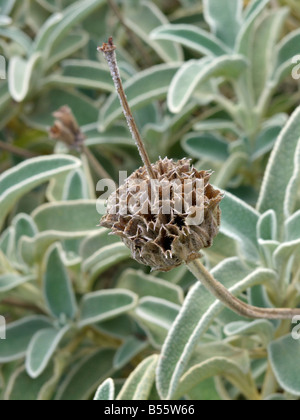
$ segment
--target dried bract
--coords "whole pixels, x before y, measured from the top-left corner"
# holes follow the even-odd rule
[[[151,166],[155,175],[155,180],[151,180],[145,167],[141,168],[132,174],[127,180],[108,200],[107,214],[101,219],[101,226],[112,229],[112,233],[121,237],[124,243],[130,248],[133,258],[143,264],[150,266],[153,270],[168,271],[183,264],[199,258],[201,249],[211,247],[214,238],[219,232],[221,213],[219,204],[223,197],[222,193],[211,186],[209,182],[212,173],[205,171],[197,171],[186,158],[177,162],[166,158]]]

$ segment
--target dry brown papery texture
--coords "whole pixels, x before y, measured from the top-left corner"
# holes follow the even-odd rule
[[[221,213],[219,205],[223,197],[222,193],[211,186],[209,182],[211,176],[210,172],[196,170],[186,158],[176,162],[166,158],[151,166],[159,183],[159,212],[152,214],[150,200],[151,180],[145,167],[139,169],[130,176],[127,180],[110,198],[108,202],[107,214],[101,219],[101,226],[112,229],[113,234],[120,236],[127,247],[131,250],[133,258],[144,265],[150,266],[152,270],[167,271],[199,258],[201,249],[211,247],[214,238],[219,232]],[[176,198],[173,190],[171,187],[171,200],[168,200],[172,214],[163,214],[163,181],[170,181],[179,180],[183,186],[186,180],[192,181],[192,188],[188,193],[192,195],[187,198],[183,187],[182,199],[186,202],[191,204],[190,208],[185,208],[184,214],[178,212],[175,204]],[[198,226],[187,224],[188,220],[197,210],[196,179],[204,181],[204,217],[204,221]],[[149,194],[146,194],[138,188],[142,180],[147,182]],[[133,202],[137,205],[125,205]]]

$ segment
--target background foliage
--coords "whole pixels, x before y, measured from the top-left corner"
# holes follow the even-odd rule
[[[96,47],[113,34],[118,48],[118,58],[128,98],[153,161],[160,156],[174,158],[191,157],[198,168],[215,170],[213,184],[227,191],[222,206],[223,218],[221,232],[212,248],[205,252],[206,263],[218,280],[247,302],[263,307],[300,305],[300,134],[299,83],[291,77],[294,56],[300,54],[299,5],[295,0],[226,0],[226,10],[220,7],[220,0],[131,0],[114,2],[102,0],[0,0],[0,51],[8,59],[7,80],[0,80],[0,310],[9,322],[6,341],[0,341],[0,391],[2,399],[84,400],[93,398],[97,389],[96,399],[195,399],[199,400],[232,399],[298,399],[300,395],[300,341],[291,339],[291,322],[253,321],[239,317],[223,307],[182,267],[168,274],[154,273],[132,261],[126,247],[104,229],[99,229],[95,186],[99,178],[99,168],[117,182],[119,170],[134,171],[141,163],[123,118],[106,63]],[[91,161],[90,156],[49,138],[48,131],[54,120],[52,113],[62,105],[69,105],[86,137],[85,144],[98,163]]]

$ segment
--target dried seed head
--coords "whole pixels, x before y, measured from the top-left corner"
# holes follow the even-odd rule
[[[60,108],[60,109],[53,113],[53,115],[56,119],[55,123],[50,129],[50,134],[51,138],[62,141],[70,147],[75,149],[80,150],[85,138],[71,110],[68,106],[64,106]]]
[[[166,158],[152,165],[152,169],[155,174],[155,180],[151,179],[145,167],[141,168],[132,174],[127,180],[108,200],[107,214],[101,219],[101,226],[112,229],[112,233],[121,237],[124,243],[130,248],[133,258],[143,264],[150,266],[153,270],[168,271],[185,263],[189,263],[200,256],[200,249],[211,247],[214,237],[219,233],[221,211],[219,205],[223,197],[220,191],[214,189],[209,182],[211,176],[210,172],[196,170],[187,159],[175,162]]]

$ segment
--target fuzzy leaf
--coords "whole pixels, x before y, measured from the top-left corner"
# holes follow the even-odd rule
[[[170,331],[163,347],[157,373],[157,385],[160,396],[164,399],[172,398],[177,389],[179,381],[190,358],[197,344],[202,336],[207,330],[215,318],[219,315],[223,308],[223,304],[218,301],[200,284],[196,284],[190,291],[180,312]],[[233,294],[237,296],[248,288],[275,279],[275,274],[270,270],[259,269],[250,274],[248,270],[244,267],[238,259],[234,258],[225,261],[217,266],[212,272],[215,278],[224,284]]]
[[[59,388],[55,399],[65,401],[77,401],[88,400],[102,382],[113,373],[113,369],[112,365],[115,353],[115,351],[111,349],[101,349],[91,355],[89,355],[80,361],[68,374]]]
[[[124,89],[129,100],[129,104],[133,110],[137,109],[154,101],[166,97],[170,83],[172,79],[179,67],[179,64],[163,64],[151,68],[141,72],[129,80],[124,85]],[[113,94],[104,105],[100,113],[100,128],[102,132],[114,122],[114,121],[122,116],[122,111],[117,94]]]
[[[266,15],[261,21],[255,31],[251,61],[252,69],[252,81],[256,100],[258,100],[263,93],[268,81],[271,79],[275,63],[274,56],[274,51],[278,40],[282,31],[284,23],[287,17],[289,11],[286,7],[281,9],[275,10]]]
[[[80,327],[82,327],[102,321],[106,321],[128,312],[136,307],[137,301],[137,297],[134,293],[124,290],[119,289],[117,290],[106,290],[92,293],[85,295],[82,302],[81,313],[79,324]]]
[[[55,155],[57,156],[44,157],[40,157],[28,160],[5,172],[4,174],[0,175],[0,229],[3,224],[6,216],[20,198],[27,193],[38,186],[63,173],[69,172],[73,169],[80,167],[81,164],[79,160],[71,156]]]
[[[35,276],[34,275],[22,276],[15,274],[2,274],[4,275],[0,275],[0,293],[4,293],[14,289],[21,285],[31,281],[35,280]]]
[[[122,243],[118,239],[118,241],[109,245],[103,247],[96,252],[90,257],[83,262],[82,266],[82,270],[87,276],[91,285],[97,277],[111,267],[121,262],[130,258],[131,256],[130,250]]]
[[[44,83],[47,85],[66,86],[71,86],[80,87],[88,89],[99,90],[111,93],[114,92],[114,86],[107,66],[93,61],[83,60],[68,60],[63,63],[63,72],[59,75],[55,74],[47,78]]]
[[[140,271],[127,270],[121,277],[117,284],[118,288],[130,290],[135,293],[141,298],[149,296],[155,297],[167,300],[176,304],[181,304],[183,301],[183,293],[181,288],[161,279],[147,275]]]
[[[168,106],[171,112],[175,113],[179,113],[190,99],[197,87],[206,82],[211,78],[216,77],[223,77],[226,79],[235,79],[246,69],[247,64],[243,57],[236,55],[226,55],[216,58],[205,58],[201,60],[191,60],[185,63],[176,74],[172,81],[169,91],[168,98]]]
[[[11,361],[22,359],[26,354],[28,346],[32,338],[38,331],[46,329],[52,326],[49,319],[45,317],[41,316],[24,317],[19,321],[7,325],[6,332],[6,340],[1,341],[0,350],[0,363],[7,363]]]
[[[152,32],[151,37],[156,40],[167,40],[179,43],[183,45],[184,47],[189,48],[198,52],[201,54],[206,55],[221,56],[228,53],[228,51],[225,45],[213,35],[197,27],[192,25],[180,24],[175,24],[171,25],[165,25],[156,29]]]
[[[72,284],[67,271],[64,265],[60,254],[61,252],[60,246],[54,245],[47,254],[45,263],[46,269],[44,277],[44,293],[48,308],[51,314],[60,320],[63,315],[68,321],[74,319],[77,310],[75,296],[72,286]]]
[[[204,0],[203,7],[204,5],[204,13],[206,22],[210,25],[211,30],[215,36],[231,48],[233,49],[235,45],[236,39],[240,29],[242,20],[242,14],[243,4],[242,0],[230,0],[226,2],[226,7],[220,11],[220,5],[219,0]]]
[[[38,207],[32,214],[33,219],[37,226],[40,232],[48,231],[67,232],[65,233],[75,232],[73,233],[80,232],[95,231],[99,222],[99,216],[96,209],[96,202],[93,200],[74,200],[76,201],[71,201],[47,204]]]
[[[300,106],[293,114],[277,140],[267,167],[257,207],[259,212],[263,213],[273,208],[277,216],[278,226],[282,226],[284,219],[284,206],[286,190],[293,175],[294,167],[294,157],[300,138]]]
[[[169,23],[162,11],[152,2],[143,0],[139,2],[138,7],[130,7],[125,15],[126,21],[129,27],[145,42],[152,47],[155,52],[166,62],[173,62],[182,61],[183,57],[181,49],[174,42],[170,41],[155,42],[150,36],[151,32],[156,28],[164,24],[168,24]]]
[[[134,358],[140,353],[148,347],[148,342],[146,341],[142,341],[138,339],[135,337],[129,337],[119,348],[116,353],[113,364],[115,369],[118,370],[125,366]]]
[[[11,376],[5,393],[4,400],[15,401],[34,401],[41,400],[41,394],[45,385],[50,381],[53,376],[53,367],[49,367],[40,377],[36,379],[32,379],[27,373],[23,366],[17,369]]]
[[[34,379],[38,378],[45,370],[50,361],[60,342],[63,338],[65,334],[69,331],[70,327],[66,326],[63,330],[57,330],[53,328],[40,331],[35,335],[31,341],[27,352],[26,363],[26,370],[29,376]]]
[[[115,388],[113,380],[110,378],[109,378],[99,387],[95,396],[94,401],[110,401],[114,400],[115,392]]]
[[[204,135],[202,134],[193,133],[187,135],[183,140],[182,145],[185,151],[189,153],[193,157],[200,159],[209,159],[213,161],[217,160],[223,162],[228,159],[229,155],[228,144],[225,140],[216,136],[209,134]]]
[[[300,366],[297,362],[299,358],[300,350],[300,340],[293,339],[291,335],[289,335],[271,343],[269,347],[269,352],[271,364],[275,374],[276,378],[283,389],[288,392],[296,396],[300,396],[300,384],[299,380],[300,370]]]
[[[22,58],[17,56],[13,57],[10,61],[8,78],[9,86],[10,93],[13,99],[17,102],[23,102],[33,87],[33,83],[36,83],[36,74],[39,70],[42,60],[42,55],[36,52],[27,62]]]
[[[68,174],[64,187],[63,197],[63,201],[83,200],[89,198],[89,195],[87,181],[82,170],[77,170]]]
[[[163,345],[166,337],[180,310],[180,306],[171,303],[166,300],[152,297],[146,297],[141,299],[138,306],[135,311],[136,318],[145,330],[150,340],[154,347],[159,348]]]
[[[300,29],[297,29],[286,36],[279,44],[277,48],[277,57],[278,57],[276,65],[276,70],[273,76],[274,82],[278,83],[285,78],[284,77],[288,75],[297,63],[293,62],[293,58],[299,56]]]
[[[123,400],[138,401],[147,400],[149,396],[154,382],[155,376],[155,370],[158,360],[158,355],[152,355],[141,363],[129,377],[125,383],[120,393],[117,398],[118,401]]]
[[[225,197],[221,203],[222,216],[221,231],[224,234],[238,241],[245,256],[250,260],[255,261],[258,257],[258,246],[256,234],[256,227],[259,219],[259,215],[255,210],[239,199],[226,191]]]

